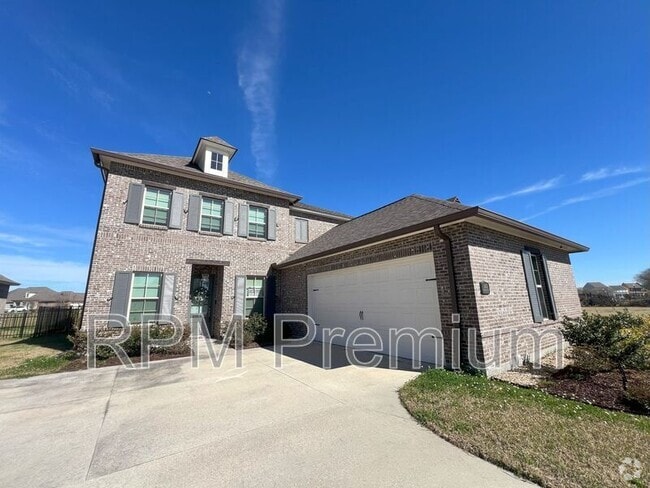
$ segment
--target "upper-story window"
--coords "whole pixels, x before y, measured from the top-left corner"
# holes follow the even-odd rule
[[[170,190],[151,187],[146,187],[141,222],[144,224],[150,224],[168,226],[171,201],[172,192]]]
[[[224,158],[223,154],[218,153],[213,151],[212,153],[211,151],[211,169],[221,171],[223,170],[223,162]]]
[[[219,199],[202,196],[201,199],[201,214],[200,227],[201,231],[221,233],[223,232],[224,201]]]
[[[264,207],[257,207],[250,205],[248,212],[248,237],[267,239],[268,215],[268,209]]]
[[[305,243],[309,242],[309,222],[307,219],[295,218],[295,242],[300,243]]]

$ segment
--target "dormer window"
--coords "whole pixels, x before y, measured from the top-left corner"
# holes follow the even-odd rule
[[[215,152],[211,152],[211,169],[219,171],[223,171],[223,162],[224,158],[223,154]]]

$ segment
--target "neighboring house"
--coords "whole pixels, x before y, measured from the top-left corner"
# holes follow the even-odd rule
[[[635,282],[633,283],[622,283],[621,286],[627,290],[630,298],[632,299],[637,298],[642,298],[646,296],[647,290],[643,288],[641,284]]]
[[[173,314],[186,324],[192,316],[203,316],[214,334],[230,318],[260,312],[270,318],[274,312],[308,313],[316,320],[319,340],[337,342],[341,338],[322,335],[323,326],[339,327],[348,334],[362,326],[386,339],[389,327],[439,330],[445,339],[444,352],[432,333],[423,337],[424,361],[451,366],[457,364],[452,358],[465,360],[473,347],[489,374],[535,354],[529,340],[511,344],[512,332],[531,327],[537,332],[554,331],[563,316],[578,316],[581,310],[569,257],[570,253],[589,250],[582,245],[484,209],[461,204],[457,198],[445,200],[412,195],[357,218],[300,203],[300,197],[230,171],[230,162],[237,149],[219,138],[201,138],[191,158],[92,150],[95,163],[101,170],[105,185],[89,278],[83,324],[87,327],[93,317],[112,315],[138,323],[153,313]],[[452,351],[450,337],[462,336],[460,351]],[[553,335],[542,337],[542,349],[553,347]],[[395,356],[411,357],[407,348],[392,352]]]
[[[82,308],[84,300],[84,294],[70,291],[57,292],[47,287],[29,287],[25,288],[18,288],[10,292],[7,299],[7,310],[36,310],[40,307],[61,307]]]
[[[629,290],[623,286],[615,285],[613,285],[608,287],[616,300],[618,301],[625,300],[629,299],[630,295]]]
[[[582,290],[584,294],[599,295],[603,295],[612,296],[613,292],[610,287],[600,282],[588,282],[583,286]]]
[[[5,311],[7,297],[8,297],[10,286],[18,286],[21,284],[10,279],[3,275],[0,275],[0,313]]]

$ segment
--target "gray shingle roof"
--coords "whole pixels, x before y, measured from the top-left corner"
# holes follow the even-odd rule
[[[343,218],[347,219],[351,219],[354,217],[340,212],[330,210],[320,207],[303,203],[304,202],[297,202],[292,206],[298,209],[304,209],[309,211],[321,213]]]
[[[204,136],[200,138],[203,139],[223,145],[236,149],[235,147],[223,139],[217,136]]]
[[[0,284],[8,285],[12,286],[16,286],[20,284],[20,283],[14,281],[5,276],[0,274]]]
[[[187,170],[204,175],[203,171],[196,165],[192,163],[192,157],[136,153],[120,152],[109,151],[114,154],[142,160],[158,164]],[[277,192],[288,193],[283,190],[264,183],[233,171],[228,171],[228,179],[238,182],[264,189],[272,190]]]
[[[59,302],[63,303],[68,302],[83,302],[85,294],[76,292],[68,291],[58,292],[47,287],[25,287],[13,290],[8,294],[7,301],[20,301],[45,302],[54,303]],[[25,298],[27,293],[33,293],[34,295],[29,298]]]
[[[463,204],[417,195],[411,195],[337,226],[305,245],[280,264],[280,266],[327,254],[375,239],[388,234],[401,231],[415,225],[453,214],[471,208]]]

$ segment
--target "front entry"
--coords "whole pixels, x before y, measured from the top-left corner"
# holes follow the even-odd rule
[[[219,332],[219,325],[221,321],[221,293],[223,281],[223,266],[193,265],[190,286],[190,317],[193,319],[200,316],[206,323],[211,336],[217,336]]]

